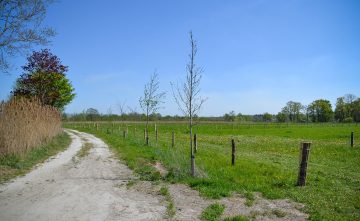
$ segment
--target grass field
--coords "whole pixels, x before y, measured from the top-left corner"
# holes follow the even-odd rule
[[[189,165],[190,161],[188,129],[185,123],[157,123],[159,141],[155,141],[154,125],[150,125],[150,146],[145,146],[143,133],[144,125],[140,123],[100,123],[98,131],[93,123],[68,123],[64,126],[94,134],[102,139],[117,151],[122,159],[145,179],[154,180],[160,177],[151,165],[158,160],[169,170],[166,181],[186,183],[200,192],[202,196],[210,198],[219,198],[228,196],[235,191],[245,195],[248,199],[248,203],[252,204],[253,192],[260,192],[269,199],[286,198],[305,204],[305,211],[310,215],[310,220],[360,220],[360,126],[353,124],[303,124],[299,125],[289,124],[228,124],[222,123],[214,124],[206,123],[198,124],[195,128],[198,138],[198,150],[196,157],[197,178],[192,178],[189,174]],[[303,187],[296,186],[298,171],[300,141],[312,141],[309,160],[307,186]],[[231,166],[231,138],[236,139],[236,166]],[[350,147],[350,132],[355,131],[355,147]],[[176,146],[171,148],[171,134],[173,130],[176,135]],[[127,139],[123,139],[123,132],[127,127],[128,133]]]

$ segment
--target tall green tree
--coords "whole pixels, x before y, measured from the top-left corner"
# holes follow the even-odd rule
[[[98,110],[94,108],[88,108],[85,113],[86,113],[86,119],[92,121],[96,120],[100,118],[100,114]]]
[[[338,122],[343,122],[348,116],[347,103],[346,105],[344,97],[338,97],[337,100],[335,110],[335,120],[340,121]]]
[[[266,122],[271,122],[273,117],[270,113],[266,112],[263,114],[263,121]]]
[[[24,73],[17,80],[13,92],[14,97],[25,97],[29,98],[33,97],[37,97],[43,105],[50,105],[55,107],[62,111],[66,105],[70,103],[75,96],[74,89],[65,74],[68,69],[68,67],[61,64],[60,60],[57,56],[52,54],[49,50],[46,49],[39,52],[33,52],[33,54],[27,58],[29,62],[23,67]]]
[[[359,98],[353,102],[353,106],[352,117],[354,122],[360,122],[360,98]]]
[[[358,110],[357,101],[359,100],[355,95],[351,94],[345,94],[344,96],[337,98],[336,106],[335,111],[335,119],[340,122],[351,122],[356,121],[355,117],[357,114]]]
[[[282,113],[286,115],[288,119],[292,122],[298,122],[300,121],[301,113],[302,108],[303,110],[303,105],[299,102],[290,101],[288,102],[287,102],[286,106],[282,108]]]
[[[308,107],[310,120],[311,119],[314,122],[328,122],[332,120],[333,118],[334,113],[333,112],[330,101],[322,99],[321,99],[313,101]]]
[[[287,115],[284,113],[283,112],[279,112],[276,116],[277,123],[278,122],[286,122],[287,118]]]

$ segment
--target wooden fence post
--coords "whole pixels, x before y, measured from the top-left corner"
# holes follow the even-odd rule
[[[198,135],[194,134],[194,153],[197,153],[197,136]]]
[[[123,134],[123,138],[126,139],[126,131],[124,129]]]
[[[301,143],[300,152],[300,163],[299,170],[297,186],[305,186],[306,184],[307,167],[308,161],[309,151],[310,153],[311,142],[303,142]]]
[[[146,140],[146,129],[144,129],[144,140]]]
[[[351,142],[351,147],[353,147],[354,143],[354,132],[351,132],[351,140],[350,144]]]
[[[155,125],[155,140],[156,140],[156,142],[158,142],[158,131]],[[155,124],[156,125],[156,124]]]
[[[172,147],[176,146],[175,145],[175,134],[173,130],[172,135]]]
[[[235,152],[236,150],[235,141],[233,138],[231,142],[232,144],[232,156],[231,163],[233,167],[235,164]]]

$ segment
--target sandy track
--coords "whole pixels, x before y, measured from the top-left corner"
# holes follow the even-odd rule
[[[17,179],[10,183],[0,186],[0,220],[160,220],[164,219],[166,211],[166,206],[161,198],[135,189],[127,189],[125,183],[134,178],[133,174],[125,165],[121,164],[113,157],[106,144],[99,139],[91,135],[68,130],[68,132],[73,139],[72,143],[68,149],[47,161],[25,176]],[[85,142],[92,143],[93,146],[87,156],[74,160],[74,156],[81,149]]]

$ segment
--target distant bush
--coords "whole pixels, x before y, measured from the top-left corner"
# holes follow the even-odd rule
[[[353,122],[353,118],[352,117],[348,117],[344,119],[344,123],[352,123]]]
[[[56,108],[48,106],[43,106],[38,100],[34,99],[31,100],[23,98],[19,98],[17,99],[13,99],[8,102],[2,102],[0,105],[0,155],[15,154],[24,154],[29,150],[49,140],[61,132],[61,114]]]

